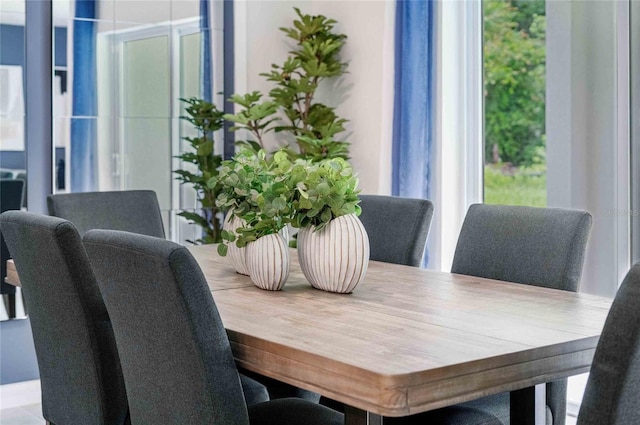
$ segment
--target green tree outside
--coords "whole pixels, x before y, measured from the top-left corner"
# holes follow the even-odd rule
[[[546,24],[544,0],[484,0],[483,4],[484,24],[484,48],[485,155],[485,202],[509,204],[542,206],[546,204],[545,133],[545,69],[546,53],[545,42]]]

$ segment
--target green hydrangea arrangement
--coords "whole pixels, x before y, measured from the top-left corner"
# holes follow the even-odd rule
[[[316,230],[322,230],[332,219],[349,214],[360,215],[358,181],[350,164],[342,158],[337,158],[316,162],[299,158],[294,160],[288,151],[281,150],[269,157],[264,150],[243,149],[236,154],[233,159],[225,161],[221,165],[217,182],[220,188],[216,203],[219,208],[230,210],[236,216],[244,220],[246,224],[234,232],[222,230],[223,243],[218,246],[218,253],[223,256],[227,254],[227,243],[234,243],[241,248],[263,236],[277,233],[288,224],[298,228],[314,226]]]
[[[263,236],[277,233],[290,222],[293,215],[293,202],[295,195],[297,181],[304,179],[305,173],[305,163],[292,163],[288,154],[282,150],[269,157],[264,150],[255,151],[248,149],[243,149],[231,159],[222,163],[218,180],[221,190],[215,203],[221,208],[232,208],[233,214],[245,221],[246,225],[236,230],[238,237],[232,232],[222,230],[223,243],[218,247],[219,254],[225,256],[227,251],[227,243],[235,242],[238,247],[243,247]]]
[[[292,226],[300,228],[304,227],[315,226],[316,231],[320,230],[330,223],[333,219],[344,215],[353,214],[359,215],[361,211],[359,204],[358,189],[358,181],[350,164],[342,158],[334,158],[315,163],[307,162],[305,169],[304,179],[296,181],[296,195],[292,207],[294,212],[291,222]]]

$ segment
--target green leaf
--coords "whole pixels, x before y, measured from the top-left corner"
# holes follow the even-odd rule
[[[217,251],[220,256],[226,256],[228,251],[228,248],[226,244],[220,243],[217,247]]]

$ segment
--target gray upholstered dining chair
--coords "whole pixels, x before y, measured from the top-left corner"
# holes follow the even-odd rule
[[[92,229],[108,229],[126,231],[165,239],[165,233],[159,205],[155,192],[148,190],[131,190],[129,191],[91,192],[49,195],[47,199],[49,214],[69,220],[78,228],[81,235]],[[269,395],[266,386],[251,378],[241,374],[241,379],[245,397],[249,405],[269,400]]]
[[[24,180],[0,179],[0,213],[11,210],[20,210],[23,202],[24,186]],[[10,257],[8,249],[4,240],[0,233],[0,294],[6,294],[11,297],[15,298],[15,287],[4,282],[7,274],[6,263]],[[10,317],[14,316],[15,312],[10,312]]]
[[[570,291],[578,291],[581,276],[585,251],[592,221],[591,215],[587,212],[574,210],[479,204],[470,206],[461,230],[450,272]],[[566,414],[566,379],[547,384],[547,424],[564,425]],[[468,402],[462,405],[490,412],[508,425],[510,400],[508,392]]]
[[[29,311],[41,381],[43,417],[49,422],[58,425],[72,424],[121,425],[129,422],[127,399],[111,324],[78,232],[71,223],[63,219],[19,211],[8,211],[0,215],[0,227],[16,265]]]
[[[640,423],[640,405],[637,398],[640,393],[640,262],[632,267],[623,281],[616,295],[605,324],[595,352],[577,422],[578,425],[624,425]]]
[[[470,206],[461,229],[453,261],[451,272],[455,273],[577,292],[580,281],[586,245],[593,218],[588,212],[562,209],[476,204]],[[424,423],[466,425],[483,425],[496,422],[505,425],[510,424],[510,393],[501,393],[457,405],[489,414],[491,419],[463,410],[425,412],[393,423],[412,424]],[[566,379],[546,384],[547,410],[546,425],[564,425],[566,420]]]
[[[130,190],[126,191],[90,192],[48,195],[47,201],[48,209],[50,215],[66,219],[74,223],[81,235],[92,229],[108,229],[128,231],[146,235],[164,238],[165,234],[162,218],[157,197],[154,191],[148,190]]]
[[[83,240],[113,324],[129,401],[132,422],[158,425],[183,423],[228,425],[285,423],[294,424],[342,424],[343,415],[325,407],[299,399],[283,399],[266,402],[247,408],[243,396],[238,373],[231,350],[229,341],[203,273],[189,251],[184,247],[168,241],[120,231],[93,230],[86,233]]]
[[[370,256],[371,260],[407,265],[416,267],[421,265],[434,209],[433,203],[428,200],[375,195],[360,195],[362,213],[359,217],[368,233],[370,244]]]

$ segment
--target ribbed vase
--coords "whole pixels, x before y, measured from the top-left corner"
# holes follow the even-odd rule
[[[287,244],[282,236],[278,233],[264,236],[248,244],[246,248],[246,262],[252,282],[258,287],[262,289],[274,291],[280,290],[284,285],[289,275],[289,252]]]
[[[313,287],[330,292],[343,293],[350,293],[364,278],[368,265],[370,251],[368,235],[362,223],[354,213],[336,218],[320,231],[315,231],[314,227],[300,229],[298,234],[297,249],[302,272]]]
[[[237,273],[245,275],[250,275],[246,264],[245,255],[245,248],[238,248],[234,242],[228,244],[227,256]],[[227,214],[222,228],[227,231],[232,232],[237,236],[236,229],[241,227],[245,224],[244,220],[234,215],[231,209]]]

